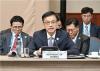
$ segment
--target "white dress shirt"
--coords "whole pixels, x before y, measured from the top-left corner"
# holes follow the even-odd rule
[[[48,42],[49,44],[49,39],[50,37],[54,38],[52,41],[52,43],[54,43],[54,39],[55,39],[56,32],[52,35],[54,36],[50,36],[48,32],[47,35]],[[39,50],[33,52],[33,54],[37,56],[40,55],[42,55],[40,54],[42,53],[37,51]]]
[[[50,38],[52,37],[53,38],[52,41],[53,44],[54,42],[56,33],[55,33],[51,36],[49,34],[47,33],[48,45],[50,41]]]
[[[72,40],[75,44],[79,33],[77,33],[77,34]]]
[[[12,48],[13,48],[14,42],[16,37],[15,37],[16,34],[14,32],[12,32],[11,42],[10,42],[10,47],[12,47],[10,48],[10,52],[8,54],[12,53]],[[19,34],[18,38],[20,38],[20,41],[21,41],[21,46],[20,47],[21,48],[21,52],[20,53],[23,53],[23,41],[21,36],[21,34]],[[17,53],[16,49],[14,52],[16,52]],[[16,48],[17,49],[17,48]]]
[[[83,34],[90,37],[90,28],[91,24],[90,22],[87,26],[84,22],[83,24]],[[86,30],[86,25],[88,28]]]

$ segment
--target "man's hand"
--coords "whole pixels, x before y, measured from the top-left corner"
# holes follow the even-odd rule
[[[37,49],[37,55],[41,55],[41,49],[40,47],[38,51]]]

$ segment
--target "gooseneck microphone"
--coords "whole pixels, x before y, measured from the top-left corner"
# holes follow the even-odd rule
[[[15,54],[17,53],[13,52],[8,56],[11,57],[15,57],[17,55]]]
[[[58,44],[57,45],[57,40],[59,40],[59,38],[55,38],[54,40],[55,48],[56,46],[58,50],[60,50]]]

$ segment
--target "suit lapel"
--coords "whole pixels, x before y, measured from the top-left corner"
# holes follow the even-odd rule
[[[77,38],[76,43],[77,48],[81,47],[81,38],[80,33]]]
[[[9,51],[11,47],[11,41],[12,35],[11,31],[7,33],[6,37],[7,45],[6,46],[8,50]]]
[[[91,23],[90,28],[90,35],[92,35],[93,28]]]
[[[90,35],[93,36],[94,36],[95,33],[93,32],[95,32],[94,29],[95,31],[94,26],[91,22],[90,31]]]
[[[56,34],[54,42],[55,47],[56,45],[57,47],[60,42],[61,41],[60,36],[61,34],[59,30],[56,30]]]
[[[40,39],[43,41],[44,46],[48,46],[48,42],[46,30],[43,30],[42,33],[43,34],[39,36],[43,38]]]
[[[83,33],[83,24],[81,24],[80,27],[80,33]]]

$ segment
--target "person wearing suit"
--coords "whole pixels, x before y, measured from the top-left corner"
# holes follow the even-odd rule
[[[98,37],[100,40],[100,27],[99,25]]]
[[[81,33],[87,36],[91,37],[95,37],[99,38],[99,27],[95,24],[91,22],[93,15],[93,9],[89,7],[85,7],[81,9],[81,14],[83,23],[80,25],[80,33]]]
[[[89,37],[84,35],[80,33],[79,32],[79,21],[75,18],[71,18],[67,20],[66,23],[66,33],[67,31],[70,37],[77,47],[78,48],[79,48],[81,54],[87,55],[89,50],[90,38]]]
[[[0,33],[0,55],[11,55],[13,51],[12,50],[12,49],[14,45],[15,36],[17,33],[19,40],[20,38],[21,44],[20,48],[21,46],[21,50],[19,51],[23,52],[23,50],[22,49],[27,47],[28,46],[30,42],[32,37],[27,34],[24,32],[22,32],[22,29],[24,25],[24,21],[22,17],[20,16],[13,16],[10,21],[10,26],[11,28],[4,30],[3,29]],[[15,52],[19,53],[17,52],[17,48],[16,46]]]
[[[79,54],[79,50],[76,48],[75,47],[74,43],[72,41],[69,37],[67,33],[64,31],[60,29],[57,29],[57,25],[59,25],[57,23],[59,19],[59,18],[56,14],[56,13],[52,11],[47,11],[49,12],[44,13],[42,17],[42,20],[44,24],[45,29],[44,29],[37,31],[33,34],[33,38],[31,43],[29,47],[30,47],[30,54],[33,54],[37,56],[41,55],[41,50],[42,48],[40,47],[45,46],[49,46],[47,47],[51,46],[49,47],[56,46],[60,49],[58,50],[64,50],[62,51],[66,50],[64,51],[68,50],[68,55],[71,54]],[[52,39],[52,41],[49,39],[53,38]],[[52,42],[52,46],[51,44],[50,46],[51,43]]]

